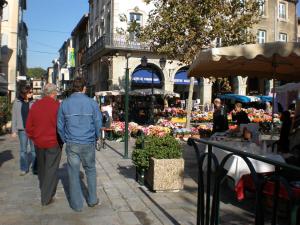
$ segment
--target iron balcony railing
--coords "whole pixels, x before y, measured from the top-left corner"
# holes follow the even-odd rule
[[[233,156],[239,156],[244,160],[251,172],[251,176],[253,179],[255,186],[256,205],[255,214],[255,225],[261,225],[265,224],[265,219],[262,201],[263,189],[267,181],[271,181],[275,186],[273,196],[273,204],[271,222],[272,225],[277,225],[277,216],[279,195],[280,187],[282,186],[287,190],[290,207],[290,219],[289,224],[293,225],[297,225],[297,214],[300,204],[300,200],[294,197],[292,188],[287,180],[280,173],[281,169],[286,169],[289,171],[300,173],[300,168],[295,166],[273,160],[257,155],[241,151],[237,149],[226,146],[202,139],[195,139],[191,138],[187,141],[189,145],[194,147],[196,153],[198,166],[198,188],[197,211],[197,225],[219,225],[220,187],[220,186],[228,171],[224,167],[227,161]],[[275,168],[274,174],[270,176],[262,176],[256,172],[249,158],[253,159],[273,165]],[[216,151],[222,149],[229,152],[220,163],[213,151],[213,147],[216,147]],[[199,150],[199,144],[204,144],[208,146],[207,151]],[[203,170],[203,166],[206,158],[207,158],[206,165],[206,171]],[[212,165],[214,165],[215,170],[212,174]],[[207,173],[205,183],[204,180],[204,173]],[[214,179],[214,183],[212,186],[212,181]]]
[[[136,38],[132,39],[127,35],[122,35],[115,33],[111,34],[107,34],[102,36],[94,43],[93,43],[91,47],[89,47],[85,55],[86,60],[88,61],[94,56],[99,54],[105,49],[118,49],[131,50],[150,51],[150,49],[149,44],[142,42],[137,39]]]

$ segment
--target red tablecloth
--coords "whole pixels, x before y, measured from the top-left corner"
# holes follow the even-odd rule
[[[238,200],[242,200],[245,198],[245,194],[244,193],[245,189],[252,191],[255,191],[255,185],[251,175],[249,174],[245,175],[243,175],[235,187],[235,189],[237,197]],[[275,183],[271,181],[266,181],[268,182],[264,185],[263,192],[264,194],[272,196],[274,192],[275,184]],[[288,193],[285,188],[282,184],[280,184],[279,197],[285,199],[289,200]],[[293,198],[300,198],[300,188],[291,187],[292,191]]]

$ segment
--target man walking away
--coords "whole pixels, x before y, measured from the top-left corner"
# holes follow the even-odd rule
[[[38,175],[40,188],[41,192],[41,201],[42,205],[47,205],[53,202],[53,196],[55,195],[58,181],[57,171],[58,169],[61,157],[61,148],[59,144],[58,136],[56,127],[57,121],[57,115],[59,107],[59,103],[56,99],[57,93],[55,84],[47,84],[44,88],[44,97],[40,100],[35,103],[30,110],[26,126],[26,130],[27,134],[33,141],[36,148],[37,158]]]
[[[88,192],[87,201],[89,207],[93,207],[99,204],[99,199],[97,198],[96,185],[95,149],[96,145],[96,141],[99,137],[102,124],[102,117],[99,109],[97,103],[87,96],[85,95],[86,87],[85,81],[81,78],[76,78],[73,82],[73,94],[68,99],[64,100],[59,109],[57,126],[61,138],[66,144],[66,148],[68,167],[70,202],[70,206],[73,210],[78,212],[82,211],[83,205],[83,196],[80,181],[80,164],[82,163],[87,179]]]

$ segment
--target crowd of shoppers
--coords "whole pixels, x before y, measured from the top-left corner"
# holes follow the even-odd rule
[[[48,205],[54,201],[56,191],[58,182],[58,171],[62,153],[63,144],[65,144],[67,158],[69,186],[69,202],[70,206],[74,211],[79,212],[83,210],[83,196],[80,178],[80,167],[82,163],[86,175],[88,190],[87,203],[89,207],[94,207],[100,203],[97,195],[97,185],[95,159],[95,152],[96,142],[100,135],[102,124],[102,116],[97,103],[85,94],[86,86],[84,79],[80,78],[76,78],[73,82],[72,91],[74,93],[60,104],[57,98],[57,87],[53,84],[46,84],[44,88],[44,97],[34,103],[32,99],[32,90],[30,86],[25,86],[20,89],[20,96],[15,101],[13,105],[12,120],[12,137],[19,136],[20,146],[20,175],[27,175],[31,163],[34,174],[37,173],[41,192],[41,203],[43,206]],[[28,144],[31,149],[31,158],[27,152]]]

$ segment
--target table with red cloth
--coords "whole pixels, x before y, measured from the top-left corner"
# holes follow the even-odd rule
[[[244,188],[245,180],[241,179],[246,175],[250,175],[250,170],[247,165],[245,161],[240,157],[236,155],[232,155],[227,161],[223,168],[227,170],[227,176],[231,177],[234,181],[235,189],[237,193],[237,196],[240,200],[244,198]],[[259,146],[254,143],[249,142],[229,141],[221,140],[223,141],[216,141],[216,143],[221,144],[225,146],[234,148],[248,153],[257,154],[264,157],[281,162],[285,162],[284,158],[281,155],[270,152],[271,150],[267,152]],[[254,168],[257,173],[263,173],[274,172],[275,168],[273,165],[257,160],[250,158],[248,158],[252,164]],[[224,157],[231,152],[219,148],[213,147],[212,150],[220,164]],[[204,164],[205,168],[207,163],[205,160]]]
[[[236,185],[235,188],[236,193],[238,201],[239,200],[243,200],[245,197],[245,191],[246,189],[254,192],[255,190],[255,185],[252,176],[249,174],[245,175],[243,175]],[[263,193],[267,195],[272,196],[274,192],[275,187],[275,183],[272,181],[267,181],[263,188]],[[288,193],[286,189],[283,184],[280,184],[279,194],[279,198],[280,198],[288,200],[289,198]],[[300,188],[296,187],[293,187],[291,184],[292,197],[300,199]],[[273,174],[271,173],[266,173],[261,175],[265,176],[270,176]]]

